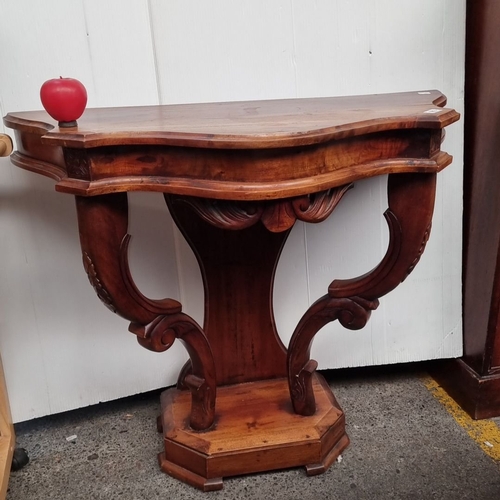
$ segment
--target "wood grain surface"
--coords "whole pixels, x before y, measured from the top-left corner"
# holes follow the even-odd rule
[[[83,196],[92,196],[125,191],[153,191],[218,199],[247,200],[279,199],[319,192],[363,178],[391,173],[438,172],[451,163],[451,157],[440,150],[443,128],[460,118],[456,110],[441,108],[447,100],[438,90],[364,96],[215,103],[185,105],[88,109],[75,129],[58,129],[44,112],[9,113],[3,120],[6,125],[15,129],[19,149],[11,157],[15,165],[56,179],[58,191]]]
[[[59,129],[56,123],[45,111],[10,113],[4,119],[5,126],[29,132],[46,134],[42,143],[59,146],[86,148],[124,144],[155,144],[211,148],[264,148],[283,147],[312,144],[364,133],[402,128],[442,128],[457,120],[458,114],[452,109],[440,108],[446,104],[446,99],[438,90],[344,97],[293,99],[156,106],[87,109],[79,120],[77,129]]]

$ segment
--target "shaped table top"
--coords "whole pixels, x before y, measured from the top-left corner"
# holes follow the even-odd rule
[[[364,133],[403,128],[419,128],[440,129],[459,119],[457,111],[440,107],[446,103],[446,99],[438,90],[427,91],[357,96],[193,104],[108,108],[88,108],[78,122],[78,128],[60,129],[45,111],[10,113],[4,118],[5,125],[10,128],[35,131],[44,134],[43,143],[76,148],[88,148],[102,146],[126,144],[155,144],[211,148],[249,148],[253,149],[307,145]]]
[[[451,163],[451,156],[440,150],[443,128],[459,119],[456,110],[443,108],[447,99],[438,91],[427,91],[358,96],[157,106],[86,109],[75,128],[62,128],[43,111],[10,113],[3,119],[6,126],[16,130],[18,150],[10,157],[17,166],[51,177],[57,181],[56,190],[86,196],[137,190],[224,199],[245,200],[272,199],[305,195],[376,175],[414,172],[429,173],[438,172]]]

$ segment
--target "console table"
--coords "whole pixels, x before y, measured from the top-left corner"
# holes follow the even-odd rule
[[[443,108],[447,100],[438,90],[381,95],[102,109],[87,109],[75,128],[61,128],[44,112],[9,113],[4,119],[5,125],[15,130],[18,150],[10,157],[16,166],[56,179],[56,191],[75,195],[84,268],[99,298],[112,311],[127,319],[141,346],[154,351],[165,351],[179,338],[191,357],[180,373],[176,388],[166,390],[161,397],[160,431],[164,433],[164,451],[158,456],[162,470],[205,491],[223,488],[222,477],[305,465],[308,475],[323,473],[348,444],[344,415],[309,354],[317,330],[335,319],[348,329],[362,329],[381,298],[403,281],[417,264],[430,234],[437,173],[451,163],[451,156],[440,150],[444,128],[460,118],[455,110]],[[389,173],[387,222],[391,239],[385,257],[371,272],[351,280],[335,280],[303,315],[286,349],[277,333],[273,315],[272,296],[274,276],[281,250],[296,219],[314,224],[325,220],[357,180]],[[162,192],[173,219],[196,255],[202,274],[205,296],[205,315],[203,328],[182,311],[182,305],[175,299],[152,300],[143,295],[132,279],[127,258],[128,191]]]

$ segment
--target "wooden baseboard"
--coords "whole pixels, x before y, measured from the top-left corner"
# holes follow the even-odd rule
[[[477,419],[491,418],[500,416],[500,373],[485,376],[481,376],[476,372],[462,359],[454,359],[433,363],[429,371],[431,375],[448,393],[472,418]]]

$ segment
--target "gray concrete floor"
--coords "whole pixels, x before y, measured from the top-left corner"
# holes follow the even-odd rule
[[[169,499],[285,499],[289,500],[354,499],[441,499],[500,500],[500,465],[487,456],[425,387],[420,377],[422,365],[413,365],[379,369],[324,372],[345,412],[351,444],[343,454],[341,462],[336,463],[323,475],[307,478],[303,468],[224,479],[224,489],[218,492],[203,493],[160,472],[155,455],[161,450],[161,437],[156,431],[156,417],[159,413],[159,393],[156,392],[16,425],[18,445],[27,448],[31,461],[24,469],[12,473],[7,496],[8,500]],[[73,434],[78,437],[72,441],[65,439]]]

